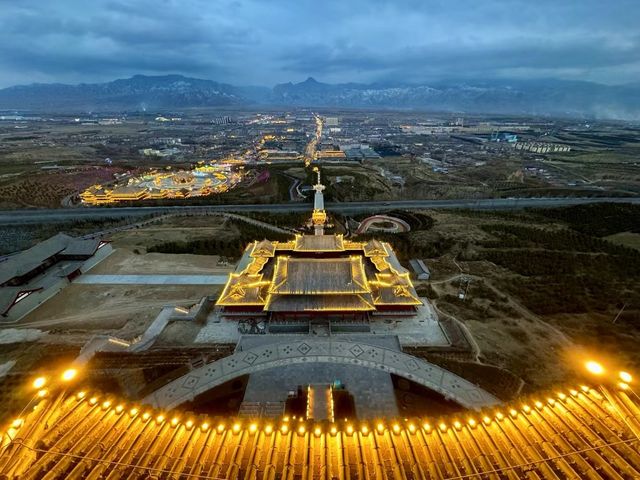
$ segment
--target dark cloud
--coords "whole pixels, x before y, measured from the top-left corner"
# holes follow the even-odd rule
[[[593,80],[608,83],[622,83],[640,78],[640,36],[637,29],[640,7],[638,0],[535,0],[459,0],[455,2],[443,0],[323,0],[266,0],[59,0],[50,3],[39,0],[0,0],[0,86],[37,81],[81,82],[100,81],[141,73],[149,74],[182,73],[238,84],[270,84],[313,76],[326,81],[398,81],[415,82],[442,78],[549,77]]]

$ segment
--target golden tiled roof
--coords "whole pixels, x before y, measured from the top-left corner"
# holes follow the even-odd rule
[[[217,302],[217,305],[226,306],[239,306],[264,305],[266,298],[268,287],[270,282],[262,280],[262,274],[239,274],[231,273],[227,282]]]
[[[376,256],[381,256],[385,257],[388,256],[388,253],[384,246],[383,242],[376,239],[372,239],[364,245],[363,249],[365,256],[369,257]]]
[[[361,257],[353,256],[342,258],[323,259],[297,258],[285,256],[277,257],[270,293],[275,294],[301,295],[336,294],[354,294],[370,292],[363,266]]]
[[[394,273],[389,272],[385,273],[376,273],[376,279],[369,282],[372,292],[373,299],[375,305],[421,305],[422,301],[419,299],[411,282],[408,274],[398,275]]]
[[[255,258],[260,257],[265,257],[269,258],[274,256],[276,247],[274,243],[268,240],[261,240],[263,241],[256,242],[254,247],[250,255]]]
[[[107,478],[262,479],[435,479],[439,480],[526,479],[640,479],[640,399],[629,391],[584,387],[520,402],[511,408],[437,418],[384,419],[377,422],[340,421],[335,423],[317,423],[312,420],[261,421],[206,418],[182,412],[160,412],[136,405],[120,403],[117,399],[86,394],[41,400],[34,410],[28,409],[22,418],[3,425],[0,473],[8,478]]]
[[[344,242],[342,235],[297,235],[294,242],[273,242],[265,240],[249,244],[234,273],[230,277],[217,303],[221,306],[264,306],[264,310],[284,311],[290,307],[295,311],[330,311],[329,305],[334,305],[339,310],[345,310],[350,303],[355,311],[374,310],[376,305],[416,306],[422,304],[410,280],[408,272],[401,266],[389,244],[372,239],[369,243]],[[367,256],[376,269],[375,279],[368,279],[365,267]],[[341,252],[339,258],[316,258],[314,253]],[[330,295],[356,295],[351,301],[330,299]],[[294,299],[277,300],[276,295],[293,295],[298,297],[298,305]],[[258,286],[254,277],[260,274],[269,275],[270,279],[261,277]],[[325,308],[317,303],[323,299],[328,302]],[[268,295],[273,296],[266,305]],[[305,299],[301,296],[318,297]],[[349,247],[348,253],[344,245]]]
[[[295,242],[294,251],[301,252],[324,252],[343,251],[345,250],[343,237],[340,233],[336,235],[296,235]]]
[[[367,293],[361,294],[317,295],[270,295],[264,309],[273,312],[320,312],[324,311],[337,312],[354,312],[371,311],[375,310],[374,303],[371,294]]]

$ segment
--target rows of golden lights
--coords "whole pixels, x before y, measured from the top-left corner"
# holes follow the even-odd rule
[[[606,387],[614,386],[640,399],[631,386],[633,381],[632,375],[626,371],[610,372],[600,363],[594,360],[589,360],[584,365],[587,372],[600,380],[599,384],[604,388],[597,389],[584,385],[564,391],[558,391],[542,400],[534,399],[522,404],[519,409],[511,408],[503,412],[499,410],[478,413],[463,420],[455,419],[451,422],[440,421],[432,425],[429,421],[413,418],[368,421],[364,420],[354,421],[346,418],[342,420],[318,422],[303,417],[285,416],[278,421],[254,420],[217,421],[203,415],[182,417],[180,413],[167,412],[133,404],[129,405],[117,401],[110,395],[91,394],[83,390],[76,392],[75,397],[78,402],[85,401],[92,406],[99,405],[105,411],[111,409],[117,414],[127,414],[132,417],[140,416],[141,422],[153,421],[159,426],[167,424],[174,428],[181,426],[189,430],[195,427],[205,431],[215,427],[218,433],[229,431],[235,434],[247,431],[251,434],[262,432],[267,435],[277,432],[284,434],[293,433],[304,435],[308,433],[317,436],[327,433],[333,436],[342,433],[349,436],[358,432],[366,437],[372,430],[382,434],[387,432],[399,435],[402,431],[414,434],[421,430],[426,433],[437,431],[446,432],[450,429],[461,430],[465,425],[472,429],[482,424],[487,426],[494,422],[500,422],[508,416],[513,418],[534,413],[543,414],[544,408],[551,408],[579,395],[602,394],[606,397]],[[78,371],[72,367],[59,374],[59,382],[54,382],[43,376],[35,378],[31,385],[35,393],[32,399],[22,411],[21,416],[33,402],[48,396],[53,390],[67,387],[78,377]],[[15,438],[14,434],[24,423],[23,417],[19,416],[10,423],[7,431],[0,433],[4,440]],[[45,387],[50,383],[50,391]]]

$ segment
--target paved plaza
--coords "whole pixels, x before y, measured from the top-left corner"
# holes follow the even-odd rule
[[[370,334],[383,336],[388,335],[396,336],[402,346],[431,346],[444,347],[449,346],[450,342],[439,323],[437,314],[431,305],[426,299],[422,299],[423,305],[418,307],[416,315],[412,317],[372,316],[368,324]],[[238,330],[239,322],[229,317],[225,318],[219,311],[214,311],[209,315],[206,325],[202,327],[196,338],[194,343],[234,343],[239,340],[240,334]],[[350,334],[331,331],[330,336],[340,338]],[[325,327],[326,335],[330,331]],[[311,333],[317,333],[314,328]]]

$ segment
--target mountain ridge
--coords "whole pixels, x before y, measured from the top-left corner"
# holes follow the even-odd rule
[[[581,81],[551,79],[539,80],[442,80],[438,82],[419,84],[409,84],[397,82],[371,83],[322,83],[311,77],[299,83],[288,82],[276,85],[272,88],[255,86],[239,86],[175,74],[156,76],[139,75],[100,83],[84,83],[73,85],[58,83],[39,83],[0,88],[0,109],[9,110],[58,111],[135,111],[206,107],[265,105],[282,106],[372,108],[447,111],[465,113],[552,115],[594,118],[636,120],[640,119],[640,83],[614,86]]]

